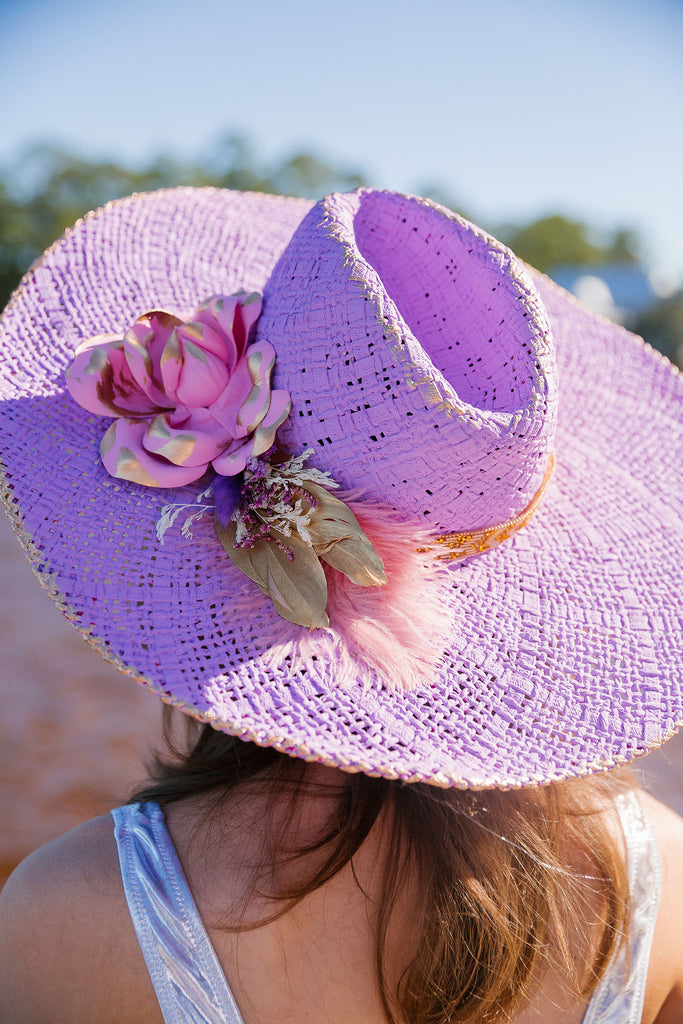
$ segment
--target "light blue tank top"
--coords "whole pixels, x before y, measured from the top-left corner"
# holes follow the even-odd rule
[[[167,828],[161,808],[155,803],[126,805],[112,811],[124,889],[131,917],[166,1024],[244,1024],[195,904]],[[628,957],[625,948],[612,962],[593,995],[582,1024],[640,1024],[648,965],[661,889],[661,868],[657,842],[648,820],[634,792],[617,797],[617,807],[625,835],[632,908]]]

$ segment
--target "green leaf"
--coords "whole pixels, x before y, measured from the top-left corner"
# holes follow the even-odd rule
[[[319,485],[307,482],[306,489],[318,503],[312,514],[309,530],[316,553],[332,567],[345,575],[354,583],[361,586],[380,586],[387,583],[383,564],[350,508],[346,504]]]
[[[233,521],[225,528],[215,519],[216,532],[223,547],[235,565],[247,576],[269,597],[278,613],[288,621],[309,628],[326,627],[329,623],[325,609],[327,601],[327,586],[323,568],[315,551],[296,536],[286,537],[277,531],[271,530],[271,540],[264,539],[258,540],[250,547],[235,547],[236,525]],[[276,539],[293,551],[293,557],[290,561],[287,551],[278,546]]]

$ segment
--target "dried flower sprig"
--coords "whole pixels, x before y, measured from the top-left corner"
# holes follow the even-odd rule
[[[328,474],[305,464],[314,452],[310,448],[290,459],[271,452],[263,457],[250,459],[243,473],[238,476],[216,476],[209,487],[198,496],[197,503],[165,505],[157,525],[157,535],[162,542],[166,531],[177,523],[182,513],[187,512],[181,530],[183,537],[191,539],[193,524],[208,513],[213,514],[216,532],[226,552],[236,566],[259,586],[283,618],[308,628],[329,626],[327,614],[327,581],[321,560],[359,586],[382,586],[387,583],[383,564],[349,506],[330,492],[340,485]],[[211,495],[214,504],[206,503]]]
[[[297,457],[276,463],[254,458],[250,460],[243,475],[240,503],[231,517],[237,523],[236,542],[237,547],[252,547],[255,541],[269,535],[273,529],[289,538],[294,531],[307,545],[312,545],[310,530],[311,518],[318,502],[307,488],[313,484],[335,489],[339,485],[326,473],[304,465],[314,450],[309,448]]]
[[[304,465],[314,450],[308,449],[295,458],[280,460],[251,459],[243,475],[240,500],[228,518],[217,502],[215,517],[216,532],[229,557],[270,598],[279,614],[289,621],[310,628],[327,627],[327,583],[321,559],[359,586],[383,586],[386,582],[383,564],[348,505],[329,492],[339,485],[326,473]],[[226,487],[222,479],[215,484],[219,491]]]

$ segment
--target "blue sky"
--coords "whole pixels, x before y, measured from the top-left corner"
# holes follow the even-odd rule
[[[87,155],[108,156],[134,164],[160,152],[196,158],[222,133],[242,131],[266,161],[304,149],[363,172],[373,185],[412,191],[436,182],[486,225],[559,211],[587,220],[599,230],[625,224],[641,231],[650,263],[683,273],[683,116],[683,3],[679,0],[421,0],[374,0],[262,2],[125,0],[107,4],[84,0],[0,0],[0,94],[3,100],[0,164],[16,160],[25,146],[39,140],[57,141]]]

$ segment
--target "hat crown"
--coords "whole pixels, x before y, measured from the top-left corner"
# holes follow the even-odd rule
[[[500,243],[455,214],[428,201],[392,193],[363,190],[326,197],[308,213],[280,259],[266,287],[258,335],[274,344],[277,354],[277,384],[292,392],[293,412],[278,437],[288,448],[314,447],[318,463],[346,487],[363,488],[364,498],[381,500],[441,531],[494,526],[521,513],[540,487],[551,451],[557,408],[557,377],[549,326],[541,302],[521,263]]]

